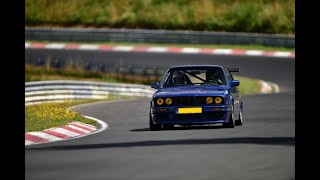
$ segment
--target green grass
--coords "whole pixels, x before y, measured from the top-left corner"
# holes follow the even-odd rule
[[[202,48],[223,49],[230,49],[251,50],[256,50],[275,51],[288,51],[292,52],[295,51],[295,48],[279,47],[274,47],[259,45],[230,45],[224,44],[226,45],[210,44],[175,44],[163,43],[159,44],[153,43],[138,43],[118,42],[77,42],[75,43],[82,44],[87,44],[106,45],[117,46],[121,45],[126,46],[149,47],[174,47],[181,48],[185,47],[190,48]],[[27,42],[34,43],[56,43],[58,42],[46,41],[29,41]],[[74,43],[76,42],[61,41],[58,43]]]
[[[234,76],[234,79],[239,80],[240,80],[240,82],[239,89],[241,94],[244,95],[260,94],[261,92],[260,93],[261,86],[259,80],[251,78],[239,76]]]
[[[73,101],[67,101],[63,103],[48,103],[44,104],[34,105],[25,106],[25,132],[38,131],[54,127],[66,125],[71,122],[74,121],[78,121],[89,124],[93,124],[97,122],[86,118],[85,118],[78,113],[74,111],[68,109],[69,107],[74,105],[83,103],[92,102],[92,100],[81,100],[79,101],[75,100]]]
[[[295,17],[294,19],[295,4],[295,0],[283,0],[279,1],[273,0],[180,0],[108,0],[110,1],[98,0],[94,1],[90,0],[70,0],[66,1],[62,0],[25,0],[25,26],[50,26],[73,27],[95,27],[124,28],[164,29],[173,29],[211,31],[244,32],[281,34],[295,34]]]
[[[81,99],[65,100],[59,103],[48,103],[32,105],[25,106],[25,132],[39,131],[50,128],[55,127],[66,125],[73,121],[77,121],[82,122],[88,124],[95,125],[96,121],[86,118],[81,115],[77,112],[73,111],[70,107],[81,104],[96,102],[101,101],[107,101],[119,99],[131,99],[137,97],[117,96],[110,96],[103,99]]]

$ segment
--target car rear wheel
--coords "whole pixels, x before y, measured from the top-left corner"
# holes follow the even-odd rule
[[[235,125],[237,126],[241,126],[243,124],[243,120],[242,111],[241,113],[240,111],[238,120],[235,121]]]
[[[161,128],[161,124],[154,124],[153,119],[152,121],[151,113],[149,116],[149,127],[151,131],[160,130]]]

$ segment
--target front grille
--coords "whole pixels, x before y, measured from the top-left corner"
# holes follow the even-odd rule
[[[204,97],[198,96],[200,97],[192,96],[182,96],[180,97],[174,97],[173,100],[173,105],[176,106],[191,106],[202,105],[206,104],[206,97]]]

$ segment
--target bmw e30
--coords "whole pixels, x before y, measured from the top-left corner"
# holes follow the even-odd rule
[[[242,125],[243,121],[242,117],[243,109],[243,102],[238,87],[240,85],[240,81],[234,79],[231,73],[234,72],[239,72],[239,68],[229,68],[219,65],[184,65],[180,66],[175,66],[168,69],[163,76],[160,82],[152,82],[151,87],[158,90],[154,94],[150,102],[149,123],[150,130],[159,130],[163,128],[172,128],[176,125],[186,126],[197,125],[205,125],[221,123],[224,127],[231,128]]]

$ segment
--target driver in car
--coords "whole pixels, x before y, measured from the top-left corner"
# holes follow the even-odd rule
[[[223,83],[221,79],[221,76],[218,69],[211,69],[213,70],[208,70],[206,73],[206,82],[212,83],[220,85]]]

